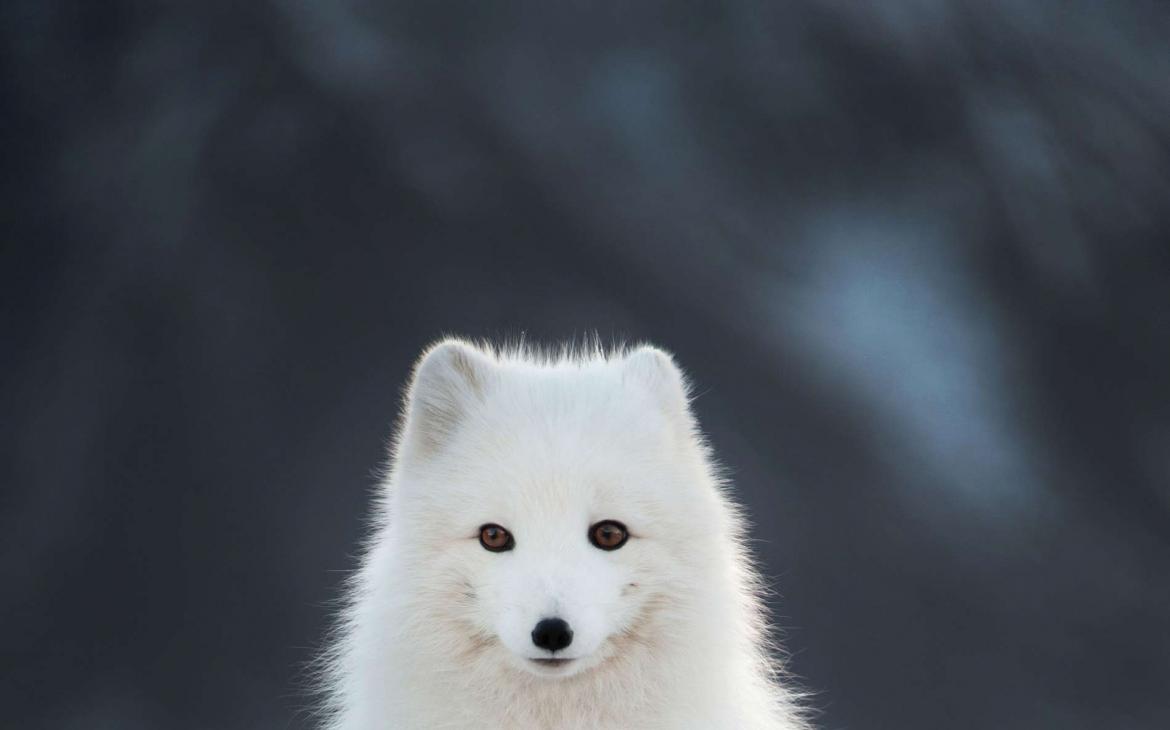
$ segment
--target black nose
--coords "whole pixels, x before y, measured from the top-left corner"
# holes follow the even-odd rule
[[[573,633],[567,622],[559,618],[543,619],[537,623],[531,634],[532,640],[536,646],[554,652],[568,647],[572,643]]]

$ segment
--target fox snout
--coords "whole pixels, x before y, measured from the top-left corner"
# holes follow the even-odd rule
[[[554,617],[540,620],[532,631],[531,636],[534,645],[554,653],[571,645],[573,638],[573,632],[568,623],[563,619]]]

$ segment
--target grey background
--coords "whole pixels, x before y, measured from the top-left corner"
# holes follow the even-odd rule
[[[1165,2],[907,0],[695,3],[83,2],[8,0],[0,11],[4,162],[0,267],[0,705],[8,728],[310,728],[302,665],[314,655],[363,529],[363,514],[412,358],[442,332],[488,337],[650,339],[673,350],[698,384],[697,410],[755,519],[754,542],[780,597],[774,601],[796,672],[815,691],[823,728],[1144,730],[1170,727],[1170,21]]]

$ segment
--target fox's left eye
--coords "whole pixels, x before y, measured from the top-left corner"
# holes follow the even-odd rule
[[[589,531],[589,539],[594,546],[600,549],[610,551],[619,549],[625,544],[629,536],[627,528],[622,523],[612,520],[605,520],[592,526]]]
[[[513,538],[509,531],[498,525],[490,523],[481,526],[479,539],[482,546],[487,550],[493,552],[502,552],[510,550],[514,547],[515,543]]]

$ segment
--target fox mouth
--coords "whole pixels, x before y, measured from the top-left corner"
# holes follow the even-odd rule
[[[568,658],[532,658],[531,661],[539,665],[554,668],[564,666],[574,661],[574,659]]]
[[[573,658],[530,658],[529,661],[541,670],[541,673],[552,673],[559,674],[575,662]]]

